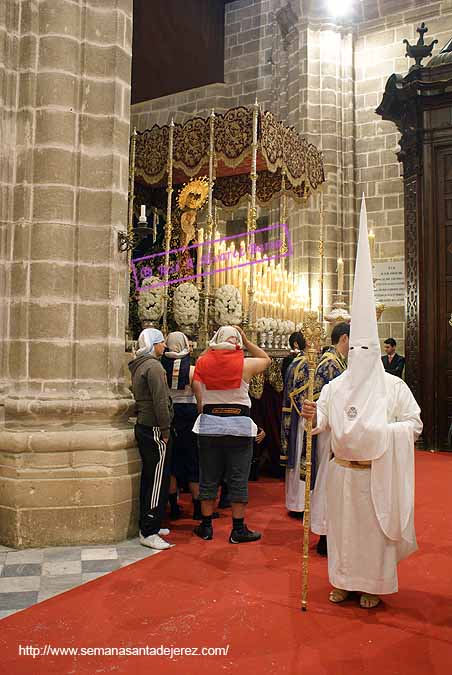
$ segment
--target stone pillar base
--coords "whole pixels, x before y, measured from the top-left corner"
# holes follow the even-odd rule
[[[136,449],[132,426],[115,427],[111,426],[83,429],[67,428],[49,431],[0,430],[0,544],[19,549],[23,548],[116,542],[137,535],[139,486],[141,460]]]

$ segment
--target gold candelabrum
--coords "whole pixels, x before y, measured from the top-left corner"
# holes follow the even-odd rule
[[[319,319],[321,324],[323,323],[324,303],[324,214],[323,191],[320,194],[320,234],[318,250],[319,252]]]
[[[253,251],[255,246],[255,233],[257,221],[257,208],[256,204],[257,184],[257,164],[258,142],[258,128],[259,106],[256,98],[253,109],[252,132],[252,144],[251,167],[250,180],[251,178],[251,202],[248,214],[248,238],[251,250]],[[250,271],[248,291],[248,328],[253,343],[256,339],[256,323],[254,298],[255,288],[255,270],[253,264]]]
[[[166,336],[168,328],[169,280],[169,255],[172,231],[172,204],[173,182],[173,154],[174,132],[174,121],[172,118],[169,127],[168,159],[167,198],[167,220],[165,228],[165,271],[164,276],[165,288],[163,308],[163,332]]]
[[[215,180],[215,111],[212,109],[209,121],[209,177],[208,204],[206,236],[207,242],[206,246],[200,248],[200,252],[204,252],[209,260],[211,256],[212,240],[214,225],[213,196],[213,192]],[[200,342],[202,347],[206,347],[208,342],[209,332],[209,324],[211,300],[211,275],[207,274],[204,278],[202,297],[203,301],[203,309],[200,336]]]
[[[130,267],[132,252],[135,242],[133,227],[134,194],[135,164],[136,146],[137,132],[136,127],[134,127],[130,138],[129,147],[128,187],[128,204],[127,233],[120,231],[118,234],[118,247],[121,252],[127,251],[126,286],[129,290],[125,310],[125,350],[128,351],[130,347],[129,316],[129,308],[131,300],[133,296]],[[133,342],[131,347],[133,351]]]
[[[312,419],[305,421],[306,441],[306,454],[305,499],[303,530],[302,571],[302,598],[301,607],[302,611],[307,611],[308,582],[309,540],[311,512],[311,494],[312,446]],[[310,311],[305,313],[302,329],[307,345],[307,356],[309,371],[308,396],[308,401],[313,401],[315,374],[317,363],[317,355],[321,342],[325,336],[317,312]]]
[[[385,304],[377,299],[377,293],[376,288],[377,284],[377,280],[373,277],[373,283],[375,299],[375,306],[377,321],[380,319],[385,308]],[[368,235],[370,254],[372,266],[373,268],[375,261],[375,257],[376,237],[373,229],[370,229]]]

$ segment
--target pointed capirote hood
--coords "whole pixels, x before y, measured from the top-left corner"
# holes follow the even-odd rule
[[[347,371],[337,380],[338,389],[333,401],[331,414],[332,444],[335,455],[343,459],[362,461],[376,459],[385,452],[387,445],[387,413],[385,375],[381,359],[373,285],[372,267],[368,237],[365,199],[363,194],[362,199],[352,304],[350,338],[350,346]]]
[[[367,217],[365,198],[363,193],[361,205],[358,242],[352,303],[350,335],[350,345],[352,346],[354,342],[368,346],[372,345],[380,349],[376,316],[372,266],[368,236]]]

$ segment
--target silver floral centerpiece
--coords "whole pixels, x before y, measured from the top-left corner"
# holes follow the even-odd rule
[[[219,326],[228,325],[239,325],[242,321],[242,304],[240,291],[235,286],[229,285],[223,285],[215,292],[215,321]]]
[[[179,328],[182,332],[190,334],[194,333],[199,319],[199,292],[197,288],[193,283],[187,282],[183,282],[177,286],[174,293],[173,300],[173,314],[174,320]]]
[[[267,333],[269,329],[269,319],[264,317],[260,317],[257,321],[256,327],[260,342],[260,346],[263,350],[266,347]]]
[[[155,276],[151,276],[144,279],[141,286],[142,290],[140,291],[138,299],[138,315],[143,327],[144,328],[158,326],[163,313],[165,289],[160,278]]]

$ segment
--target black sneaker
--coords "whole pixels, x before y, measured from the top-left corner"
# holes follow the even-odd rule
[[[195,535],[199,537],[204,540],[212,540],[213,536],[213,529],[211,525],[206,525],[202,523],[201,524],[195,527],[193,531]]]
[[[326,556],[328,555],[327,550],[327,539],[326,535],[321,535],[317,544],[316,550],[318,554],[322,556]]]
[[[195,510],[192,517],[193,520],[202,520],[203,517],[202,512],[197,512],[199,511]],[[211,516],[212,519],[218,519],[220,516],[219,512],[215,511],[214,511]]]
[[[290,510],[287,512],[289,517],[303,521],[304,516],[304,512],[292,511]]]
[[[245,524],[241,529],[232,529],[230,535],[229,539],[229,543],[236,544],[249,542],[253,542],[259,540],[262,536],[260,532],[254,531],[249,530]]]

